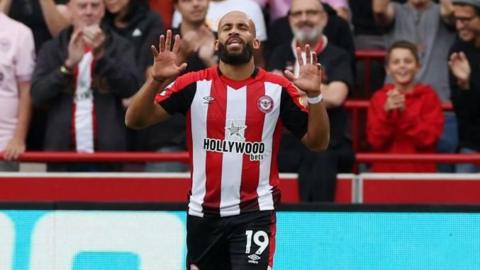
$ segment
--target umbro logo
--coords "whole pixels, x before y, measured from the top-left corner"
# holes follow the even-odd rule
[[[262,258],[256,254],[250,254],[252,255],[248,255],[249,261],[248,259],[248,263],[254,264],[258,264],[258,261]]]
[[[202,103],[207,104],[208,104],[212,103],[215,99],[214,97],[210,96],[207,96],[203,97],[204,102]]]

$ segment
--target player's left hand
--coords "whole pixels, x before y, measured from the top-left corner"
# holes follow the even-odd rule
[[[296,52],[299,65],[300,68],[298,77],[295,77],[293,73],[289,70],[284,71],[286,77],[293,82],[293,84],[301,90],[305,92],[309,97],[313,97],[317,96],[321,94],[321,86],[323,78],[323,69],[320,63],[317,62],[317,57],[316,52],[312,51],[311,50],[309,45],[305,45],[305,52],[306,56],[304,62],[302,55],[302,49],[299,47],[296,48]]]

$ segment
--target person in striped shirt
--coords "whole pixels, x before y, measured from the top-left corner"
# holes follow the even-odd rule
[[[126,114],[125,124],[132,128],[142,128],[166,119],[172,114],[181,113],[186,114],[187,138],[190,155],[192,185],[189,199],[187,223],[187,269],[272,269],[275,242],[275,205],[279,202],[280,196],[277,157],[282,127],[286,127],[310,149],[320,151],[327,147],[329,140],[329,123],[321,93],[322,69],[316,61],[316,53],[307,46],[296,50],[300,60],[302,52],[307,55],[305,61],[300,61],[300,71],[298,77],[286,70],[286,78],[266,71],[255,66],[252,52],[260,47],[256,36],[255,25],[245,12],[233,11],[228,13],[219,21],[218,36],[214,46],[220,60],[219,65],[179,76],[187,64],[177,62],[181,40],[179,36],[172,37],[171,30],[161,36],[158,49],[153,46],[154,64],[149,78],[135,96]],[[308,106],[302,106],[299,101],[298,88],[306,92],[308,97]]]

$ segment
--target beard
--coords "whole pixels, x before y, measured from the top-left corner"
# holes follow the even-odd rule
[[[253,56],[253,47],[252,45],[247,43],[244,47],[240,53],[232,53],[228,51],[225,44],[220,43],[219,45],[218,54],[221,61],[228,64],[233,65],[240,65],[248,63]]]
[[[292,31],[294,35],[295,39],[303,43],[306,42],[316,42],[321,36],[323,32],[323,28],[319,26],[315,26],[313,27],[309,27],[309,29],[304,29],[304,27],[292,27]]]

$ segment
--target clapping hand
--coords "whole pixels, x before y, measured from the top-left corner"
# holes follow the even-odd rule
[[[384,106],[385,111],[388,112],[392,110],[398,109],[402,112],[405,108],[405,95],[401,94],[397,89],[394,89],[387,92],[387,99]]]
[[[455,52],[450,56],[448,64],[449,64],[450,69],[453,74],[457,79],[460,86],[464,86],[466,87],[463,87],[468,89],[469,79],[470,81],[471,68],[469,63],[468,60],[463,52]]]
[[[92,25],[83,28],[83,37],[85,44],[88,48],[91,48],[96,59],[100,59],[103,55],[106,38],[105,34],[102,30],[98,25]]]
[[[100,59],[103,55],[106,38],[104,33],[98,25],[94,25],[90,26],[86,26],[81,29],[76,29],[73,33],[70,39],[68,47],[68,56],[65,62],[65,67],[72,68],[80,62],[82,58],[85,53],[86,49],[92,49],[94,55],[96,59]]]
[[[167,30],[166,36],[162,34],[160,37],[158,49],[153,45],[151,47],[152,52],[154,56],[154,63],[151,70],[151,75],[154,80],[158,82],[165,82],[171,80],[180,74],[187,67],[187,63],[183,63],[177,66],[177,58],[179,58],[179,51],[181,43],[181,39],[179,35],[174,36],[173,48],[172,45],[172,30]]]
[[[316,52],[312,51],[311,50],[309,45],[305,45],[305,52],[306,56],[304,61],[302,57],[302,49],[299,47],[296,48],[296,52],[297,58],[299,65],[299,76],[295,77],[293,73],[289,70],[285,70],[284,72],[287,78],[293,82],[293,84],[301,90],[305,92],[308,97],[315,97],[321,94],[321,86],[323,78],[323,69],[320,63],[317,63],[317,57]]]

